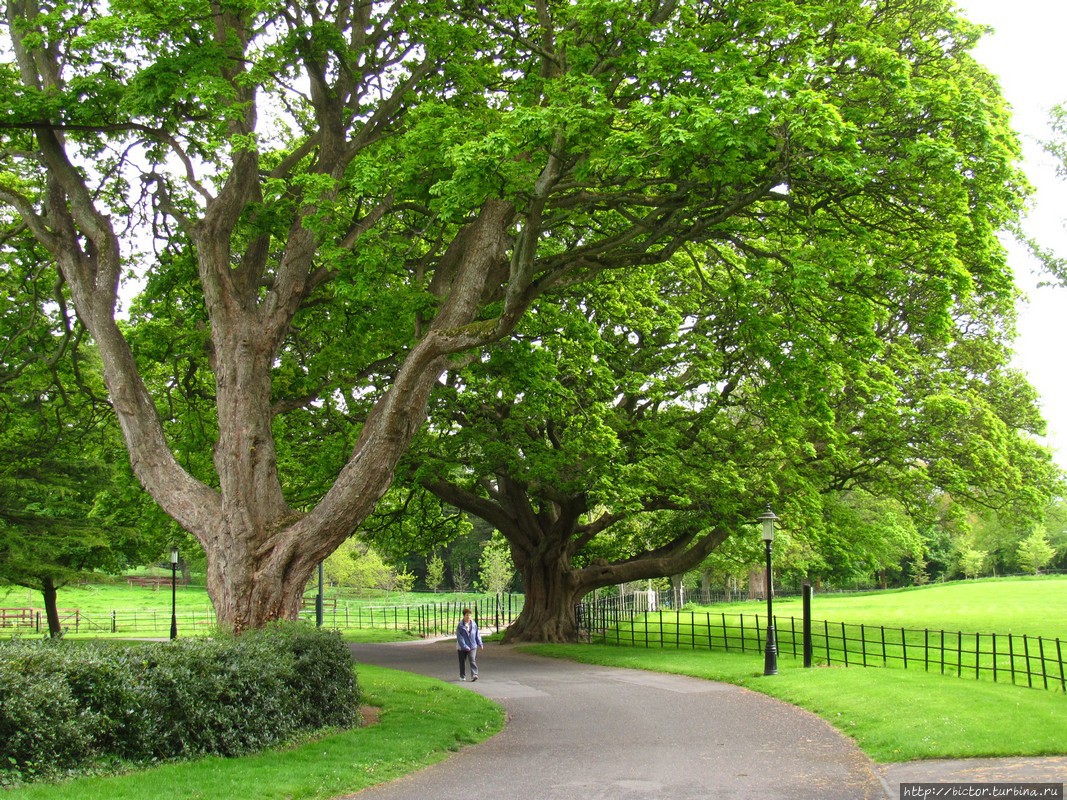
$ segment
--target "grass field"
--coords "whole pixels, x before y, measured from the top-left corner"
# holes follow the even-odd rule
[[[171,590],[169,585],[158,588],[130,586],[123,582],[70,585],[59,590],[57,603],[61,609],[78,609],[87,614],[107,614],[114,610],[135,610],[170,614]],[[365,606],[396,606],[454,602],[467,602],[488,597],[477,593],[386,593],[377,591],[360,594],[327,589],[325,596],[327,603],[334,603]],[[178,610],[211,611],[211,603],[205,588],[197,585],[182,586],[178,584],[175,595]],[[41,593],[21,587],[0,585],[0,607],[23,607],[42,608]],[[313,603],[313,595],[308,595],[309,602]]]
[[[1067,640],[1067,576],[1042,576],[1033,578],[985,579],[962,581],[860,595],[818,594],[813,598],[812,615],[814,619],[851,623],[863,623],[908,628],[1038,636]],[[785,598],[774,602],[774,614],[782,617],[803,615],[801,598]],[[754,601],[738,605],[765,612],[765,605]]]
[[[156,637],[169,635],[172,595],[170,586],[155,588],[129,585],[117,581],[113,583],[74,585],[62,588],[58,594],[61,622],[69,637],[141,636]],[[451,627],[459,616],[459,605],[481,602],[485,608],[491,598],[481,594],[431,593],[387,593],[376,592],[360,595],[329,590],[326,594],[325,621],[327,626],[357,629],[391,628],[400,630],[392,636],[403,638],[402,632],[412,620],[385,611],[405,607],[452,604],[454,613],[448,616],[447,627]],[[203,586],[179,586],[174,594],[180,636],[212,634],[215,630],[213,607]],[[20,587],[0,586],[0,609],[35,608],[44,623],[40,593]],[[0,636],[14,634],[18,629],[5,626],[0,629]],[[314,599],[309,597],[307,615],[313,615]],[[22,635],[37,633],[33,628],[21,628]]]
[[[1038,580],[1010,580],[965,582],[869,595],[834,595],[814,598],[812,636],[814,662],[818,664],[904,667],[983,680],[1067,690],[1067,642],[1059,638],[1067,634],[1067,577]],[[597,642],[651,649],[669,647],[729,652],[761,650],[765,641],[766,605],[757,601],[624,616],[616,623],[609,618]],[[803,656],[801,606],[799,599],[775,602],[779,653]]]

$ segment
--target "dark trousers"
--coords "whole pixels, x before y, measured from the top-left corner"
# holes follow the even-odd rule
[[[458,650],[459,667],[459,671],[461,679],[465,677],[467,660],[469,659],[470,665],[471,677],[478,677],[478,669],[476,661],[476,648],[469,651]]]

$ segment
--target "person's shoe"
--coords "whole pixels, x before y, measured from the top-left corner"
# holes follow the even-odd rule
[[[473,682],[478,680],[478,676],[477,675],[473,675],[475,676],[472,676],[471,681]]]
[[[466,681],[466,680],[465,676],[461,675],[459,679],[462,681]]]

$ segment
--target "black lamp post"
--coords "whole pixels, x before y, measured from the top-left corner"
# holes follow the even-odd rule
[[[170,554],[170,560],[172,572],[172,615],[170,635],[170,639],[173,640],[177,638],[176,601],[176,576],[179,554],[178,547],[172,546]]]
[[[324,562],[320,561],[318,565],[318,592],[316,598],[316,623],[317,627],[322,627],[324,619]]]
[[[765,544],[766,560],[766,586],[767,614],[765,663],[764,676],[777,675],[777,648],[776,635],[773,615],[772,596],[773,589],[772,580],[772,544],[774,537],[774,522],[778,519],[768,503],[766,511],[758,518],[762,524],[762,537]]]

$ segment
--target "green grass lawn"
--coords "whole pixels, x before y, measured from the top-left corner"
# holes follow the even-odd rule
[[[58,597],[62,625],[70,637],[167,637],[170,630],[172,592],[169,586],[158,588],[127,585],[121,578],[112,583],[73,585],[61,588]],[[449,611],[440,613],[446,627],[451,627],[459,617],[459,607],[481,601],[484,608],[488,597],[480,594],[374,593],[360,596],[328,590],[324,623],[329,627],[337,626],[347,630],[382,628],[399,628],[390,638],[404,638],[403,630],[410,624],[417,628],[417,612],[413,609],[407,616],[401,607],[451,604]],[[179,586],[174,594],[180,636],[209,635],[215,631],[213,608],[204,586]],[[40,593],[20,587],[0,586],[0,608],[43,608]],[[20,632],[24,635],[36,635],[34,628],[0,628],[0,637]],[[374,634],[367,634],[359,639],[373,638]],[[42,629],[46,626],[41,612]],[[306,612],[313,615],[313,605]]]
[[[116,800],[322,800],[348,794],[398,777],[441,760],[463,746],[481,741],[502,729],[505,717],[502,707],[467,690],[437,680],[362,664],[357,673],[367,704],[381,709],[378,724],[329,735],[284,749],[240,758],[208,758],[186,763],[176,763],[122,776],[83,778],[59,784],[36,785],[4,792],[4,797],[21,800],[82,800],[93,797]]]
[[[77,609],[87,614],[98,615],[110,614],[113,610],[126,611],[155,612],[169,616],[171,608],[171,591],[169,586],[157,589],[124,584],[101,584],[72,585],[61,588],[58,593],[57,602],[60,609],[72,610]],[[174,595],[178,611],[196,611],[211,612],[212,605],[204,587],[178,585]],[[43,608],[41,593],[20,587],[4,586],[0,589],[0,606],[8,608],[21,607]]]
[[[1067,642],[1060,637],[1067,637],[1067,576],[1041,579],[1008,579],[953,583],[877,594],[817,596],[813,602],[812,649],[815,664],[882,666],[915,669],[987,681],[1003,682],[1063,691],[1067,688]],[[607,621],[593,642],[654,649],[669,647],[730,652],[760,652],[765,641],[766,605],[759,601],[642,613]],[[801,600],[788,599],[774,604],[779,653],[800,657],[803,653]]]
[[[169,585],[158,588],[127,585],[120,577],[113,582],[71,585],[61,588],[58,594],[58,604],[61,609],[77,609],[88,614],[108,614],[114,610],[134,610],[169,614],[171,607],[171,590]],[[386,593],[377,591],[360,594],[328,588],[324,595],[328,606],[335,602],[340,606],[413,606],[437,603],[469,603],[478,600],[486,600],[489,596],[473,593]],[[21,587],[0,585],[0,607],[22,607],[43,608],[40,592]],[[178,610],[210,611],[212,607],[205,587],[196,585],[177,586],[175,596]],[[309,595],[309,603],[313,603],[313,595]]]
[[[1067,575],[1029,578],[985,579],[962,581],[866,594],[815,594],[812,606],[812,619],[922,629],[1039,636],[1067,641]],[[775,599],[774,612],[776,617],[802,616],[802,602],[800,598]],[[767,606],[761,600],[700,608],[716,611],[731,610],[764,614]]]

